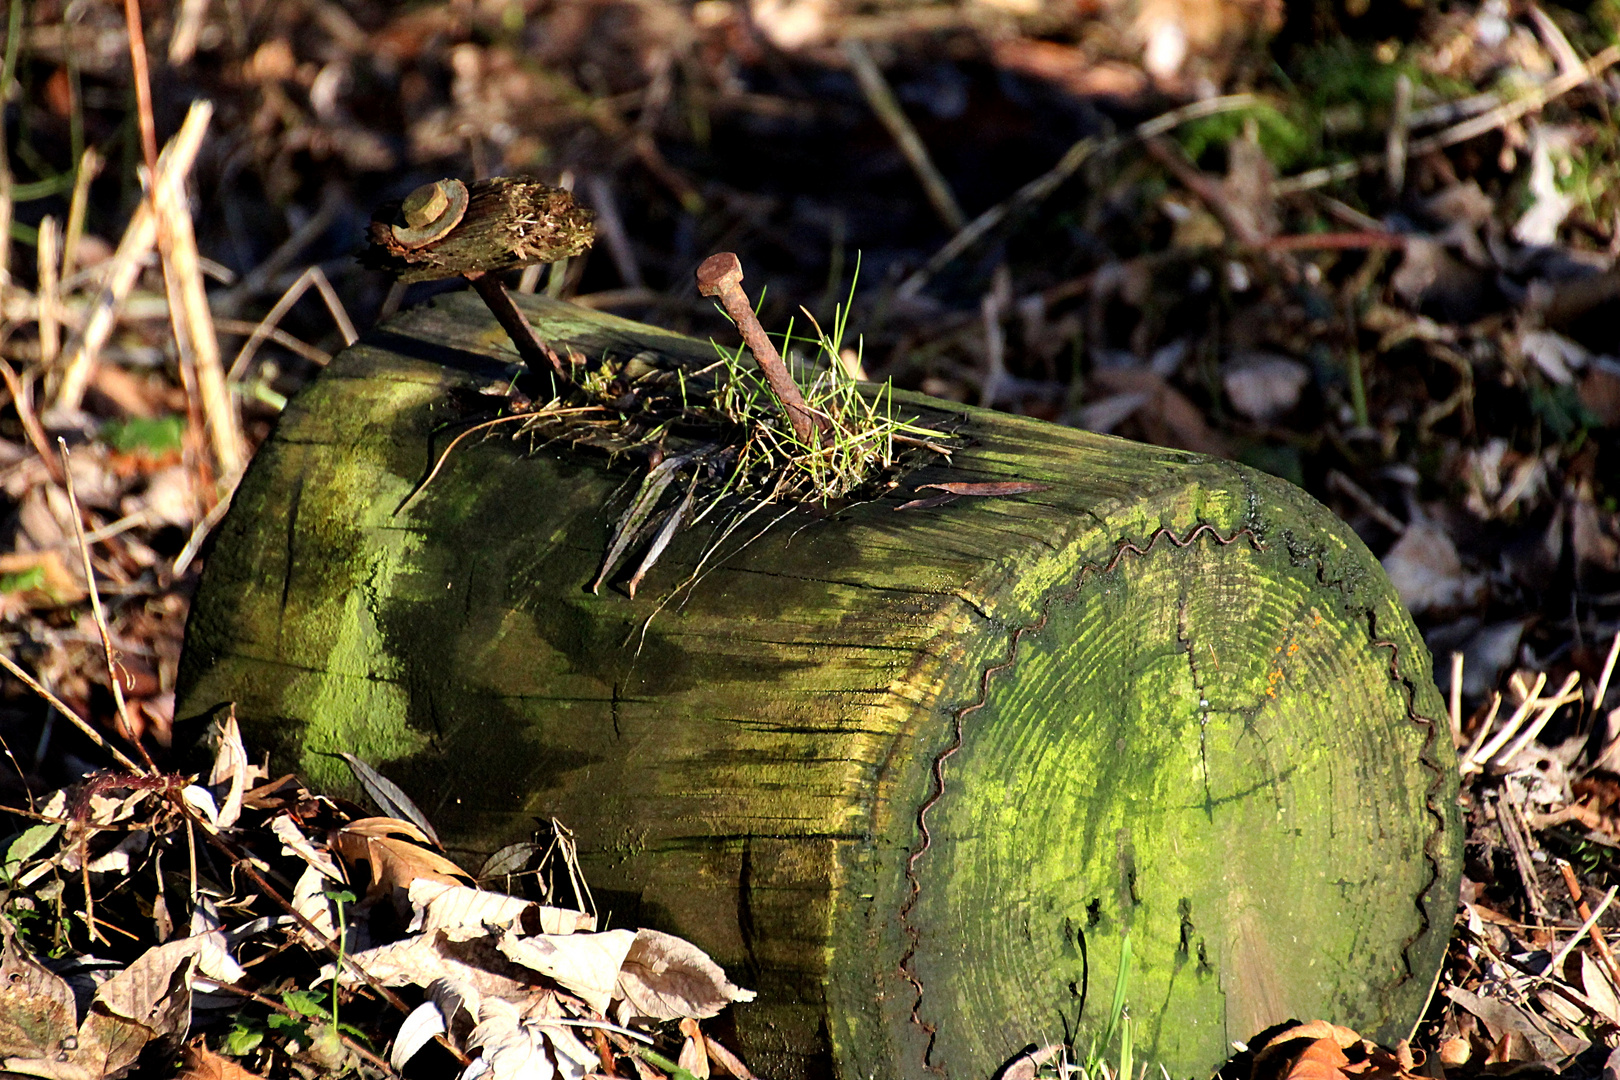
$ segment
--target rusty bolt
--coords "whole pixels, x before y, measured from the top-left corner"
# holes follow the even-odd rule
[[[732,252],[721,252],[706,258],[695,271],[699,293],[706,297],[716,297],[735,323],[772,391],[778,399],[797,439],[802,443],[811,444],[819,431],[830,426],[827,420],[811,411],[778,352],[763,330],[741,285],[743,273],[738,257]]]
[[[406,250],[419,249],[442,239],[459,224],[465,214],[470,201],[468,189],[462,181],[452,178],[419,187],[406,197],[401,206],[404,225],[392,225],[393,238]]]

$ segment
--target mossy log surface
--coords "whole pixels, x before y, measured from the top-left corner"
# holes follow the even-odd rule
[[[404,314],[344,353],[292,403],[250,470],[222,527],[194,606],[182,676],[182,716],[234,701],[249,738],[322,786],[353,787],[336,750],[357,753],[411,793],[467,866],[554,815],[577,833],[583,868],[613,926],[640,921],[693,939],[760,998],[735,1010],[734,1045],[772,1080],[985,1077],[1027,1043],[1072,1037],[1081,1051],[1106,1021],[1124,935],[1135,954],[1128,990],[1137,1058],[1203,1077],[1241,1039],[1286,1018],[1323,1016],[1387,1039],[1404,1036],[1424,1004],[1448,937],[1461,860],[1454,760],[1427,653],[1377,563],[1345,526],[1294,486],[1230,463],[901,394],[896,409],[957,430],[967,448],[906,476],[892,495],[825,515],[800,510],[714,569],[688,597],[642,624],[703,552],[701,529],[679,537],[637,596],[585,592],[635,480],[630,466],[499,437],[458,448],[426,491],[400,512],[478,390],[507,386],[515,354],[474,297],[458,293]],[[540,335],[593,356],[651,351],[694,367],[713,361],[710,345],[567,305],[520,298]],[[896,512],[920,483],[997,480],[1042,481],[1040,492]]]

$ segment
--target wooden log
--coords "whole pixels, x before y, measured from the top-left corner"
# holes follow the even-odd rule
[[[610,925],[652,925],[693,939],[760,997],[735,1009],[734,1043],[759,1073],[778,1079],[986,1077],[1028,1042],[1070,1039],[1081,1053],[1105,1026],[1126,933],[1133,955],[1127,991],[1138,1059],[1202,1077],[1240,1040],[1289,1017],[1327,1017],[1387,1040],[1405,1036],[1421,1011],[1447,942],[1461,868],[1454,757],[1426,651],[1377,563],[1345,525],[1295,487],[1238,465],[904,394],[896,409],[958,433],[966,449],[909,475],[886,497],[821,513],[798,509],[739,551],[733,543],[695,587],[646,621],[704,552],[702,529],[679,537],[637,595],[587,592],[636,473],[597,454],[494,437],[461,445],[422,495],[403,507],[477,394],[509,385],[515,356],[486,311],[465,292],[406,313],[346,352],[290,404],[223,523],[193,608],[182,675],[182,717],[234,702],[248,737],[329,790],[354,787],[336,751],[357,753],[412,794],[466,866],[554,815],[577,833],[582,865]],[[565,304],[519,298],[542,337],[592,356],[644,353],[694,367],[714,361],[710,345]],[[1046,491],[896,511],[925,482],[1041,481]]]

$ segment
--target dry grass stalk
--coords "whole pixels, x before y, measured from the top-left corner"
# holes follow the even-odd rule
[[[152,192],[158,211],[158,243],[164,255],[165,275],[172,275],[171,305],[177,293],[179,308],[170,307],[177,341],[185,337],[189,342],[202,409],[213,455],[220,474],[234,476],[245,466],[246,456],[236,405],[226,383],[191,220],[184,193],[184,177],[169,173],[155,179]]]
[[[127,33],[137,105],[137,115],[144,161],[149,172],[155,172],[157,167],[157,150],[154,113],[145,41],[139,0],[125,0],[124,4]]]
[[[208,0],[181,0],[168,50],[168,61],[171,66],[181,66],[190,62],[195,53],[208,7]]]
[[[57,440],[63,466],[65,486],[94,620],[102,644],[107,672],[122,734],[133,742],[151,772],[157,771],[135,734],[136,730],[130,719],[127,702],[124,696],[122,670],[100,598],[73,477],[68,448],[64,438]]]
[[[312,285],[317,289],[327,306],[347,345],[352,344],[358,339],[358,335],[342,303],[323,271],[315,264],[305,269],[264,317],[253,329],[233,360],[226,377],[231,383],[242,379],[254,355],[266,339],[277,340],[279,321]]]
[[[37,275],[38,335],[41,365],[48,370],[55,363],[60,347],[59,283],[57,274],[59,254],[57,225],[54,218],[46,216],[39,225],[37,248]]]
[[[52,411],[73,412],[79,409],[94,372],[96,358],[115,326],[120,309],[138,277],[147,256],[153,251],[157,238],[157,217],[150,197],[138,205],[110,263],[102,289],[86,314],[84,328],[69,348],[66,361],[51,406]],[[179,131],[159,156],[157,169],[150,179],[155,192],[171,174],[181,183],[191,170],[212,114],[212,105],[205,101],[194,102]]]
[[[959,232],[966,226],[966,219],[949,185],[934,163],[925,145],[901,107],[887,81],[862,40],[850,37],[843,44],[844,54],[868,103],[906,158],[934,209],[946,226],[954,232]]]
[[[92,148],[86,148],[80,158],[63,238],[61,258],[61,280],[66,281],[73,276],[77,263],[78,248],[83,234],[85,220],[88,207],[90,186],[102,168],[103,162],[99,154]]]

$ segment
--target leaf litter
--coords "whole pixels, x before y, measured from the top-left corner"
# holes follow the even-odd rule
[[[234,822],[208,823],[148,785],[123,794],[134,778],[109,775],[45,799],[41,822],[8,842],[3,870],[10,892],[0,930],[0,1071],[64,1080],[122,1077],[147,1055],[184,1053],[192,1070],[277,1076],[341,1066],[364,1075],[392,1075],[419,1054],[454,1055],[464,1077],[543,1078],[646,1069],[660,1044],[676,1057],[697,1037],[717,1046],[693,1025],[755,995],[733,984],[705,952],[675,936],[648,930],[597,930],[596,916],[482,888],[440,853],[423,829],[402,818],[365,816],[358,808],[317,797],[287,778],[242,794],[244,775],[255,773],[229,715],[216,724],[217,748],[205,794],[228,803],[234,790],[243,808]],[[74,946],[80,869],[103,896],[95,908],[101,926],[136,943],[143,935],[130,929],[157,918],[160,943],[133,950],[129,961],[101,965],[94,986],[69,985],[75,965],[87,958]],[[277,914],[277,903],[240,875],[251,861],[274,881],[300,880],[290,897],[302,920]],[[144,837],[129,860],[107,861],[105,833]],[[392,1013],[373,990],[379,986],[414,988],[417,1003]],[[196,829],[210,830],[225,861],[192,857]],[[193,932],[172,937],[190,892]],[[217,1050],[187,1037],[203,1031],[223,1035]],[[394,788],[391,805],[416,817],[420,811]],[[390,1064],[371,1049],[398,1037]]]

